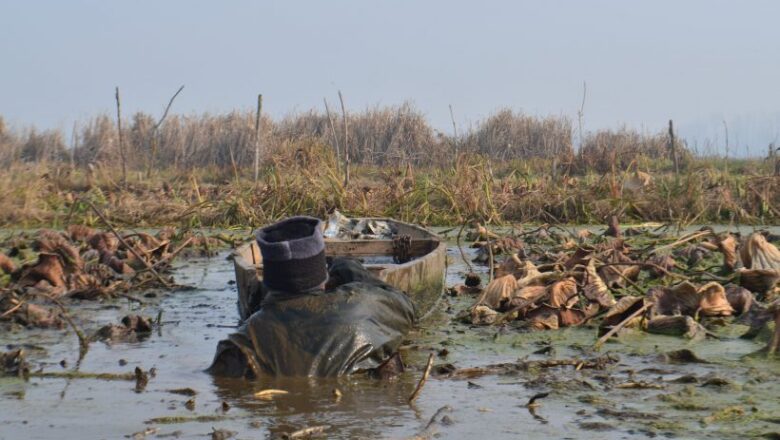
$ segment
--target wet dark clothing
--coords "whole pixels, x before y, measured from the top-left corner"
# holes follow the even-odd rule
[[[414,306],[405,294],[373,276],[357,262],[338,258],[331,266],[329,284],[335,283],[341,284],[331,289],[294,294],[269,291],[263,299],[259,310],[252,315],[238,331],[219,343],[214,361],[209,371],[216,375],[251,378],[260,375],[311,376],[338,376],[351,373],[357,370],[374,368],[393,353],[414,324],[415,318]]]

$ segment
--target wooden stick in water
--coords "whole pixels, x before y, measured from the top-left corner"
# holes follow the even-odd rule
[[[429,356],[426,367],[423,374],[414,391],[409,398],[408,401],[411,404],[419,395],[430,373],[433,363],[433,358],[434,356],[432,352]]]
[[[646,311],[648,309],[653,306],[653,302],[648,302],[643,306],[639,309],[630,315],[625,319],[616,325],[600,338],[597,341],[594,345],[594,349],[598,350],[607,340],[621,329],[630,322],[630,321]]]

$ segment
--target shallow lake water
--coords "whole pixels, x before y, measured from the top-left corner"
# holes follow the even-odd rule
[[[216,380],[202,371],[211,363],[217,341],[229,334],[237,323],[236,296],[232,263],[224,252],[214,257],[179,261],[174,274],[178,283],[194,286],[194,290],[161,294],[143,306],[123,299],[109,302],[84,302],[70,309],[89,333],[130,313],[155,317],[162,310],[162,328],[138,343],[92,343],[85,357],[78,364],[78,340],[68,329],[8,332],[0,336],[4,349],[23,345],[32,364],[47,371],[68,371],[126,373],[137,367],[157,370],[144,391],[136,393],[133,382],[89,379],[0,379],[0,439],[211,438],[212,429],[227,429],[243,439],[273,438],[307,427],[326,425],[323,438],[382,438],[397,439],[413,437],[472,438],[742,438],[780,433],[780,361],[742,357],[761,348],[766,342],[737,339],[747,327],[731,325],[718,332],[722,337],[693,343],[682,338],[632,333],[606,345],[599,353],[591,350],[597,331],[591,327],[529,333],[510,327],[474,327],[454,321],[454,316],[473,302],[473,298],[444,298],[438,311],[409,337],[403,356],[410,368],[396,380],[383,382],[362,377],[334,379],[268,379],[255,382]],[[430,352],[437,353],[435,365],[450,363],[460,368],[526,360],[587,359],[609,353],[620,359],[603,370],[571,367],[532,368],[510,374],[461,379],[430,377],[413,405],[407,403]],[[460,284],[465,267],[456,246],[450,246],[447,285]],[[668,363],[660,354],[686,348],[710,363]],[[267,401],[253,397],[256,391],[270,388],[288,390],[289,394]],[[525,406],[530,397],[541,392],[550,392],[532,412]],[[182,388],[195,389],[194,406],[185,404],[191,397],[170,392]],[[627,389],[619,387],[627,382],[646,383],[653,388]],[[428,422],[439,411],[434,423]]]

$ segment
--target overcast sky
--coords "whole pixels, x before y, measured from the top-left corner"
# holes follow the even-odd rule
[[[565,115],[575,119],[586,80],[585,129],[614,128],[624,124],[649,131],[663,130],[671,118],[691,143],[724,142],[723,119],[728,122],[732,152],[752,143],[754,154],[765,154],[768,143],[780,135],[780,1],[469,1],[380,0],[308,1],[169,1],[0,0],[0,115],[18,128],[28,125],[69,130],[74,120],[84,120],[102,112],[112,112],[114,86],[121,87],[126,114],[140,110],[158,115],[180,84],[186,87],[172,109],[180,113],[219,112],[253,108],[257,93],[264,94],[264,108],[274,117],[322,106],[323,96],[335,103],[337,90],[343,90],[348,110],[413,101],[437,129],[451,131],[448,104],[453,106],[457,122],[464,129],[504,106],[538,115]]]

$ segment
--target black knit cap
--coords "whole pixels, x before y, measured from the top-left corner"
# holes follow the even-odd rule
[[[313,289],[327,281],[327,271],[325,253],[325,244],[322,232],[322,222],[317,218],[301,216],[286,219],[256,231],[256,238],[261,252],[263,263],[263,282],[270,289],[278,290],[286,292],[300,292]]]

